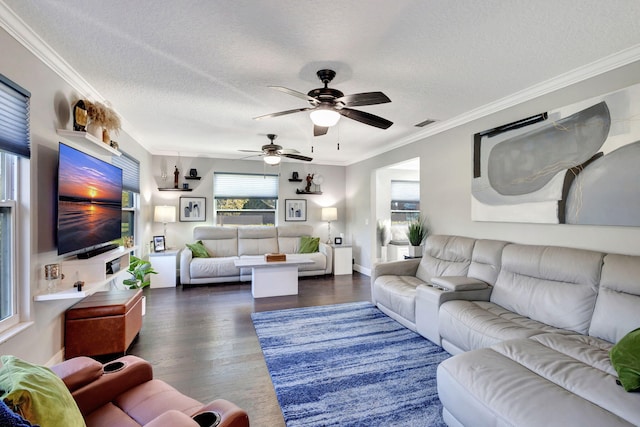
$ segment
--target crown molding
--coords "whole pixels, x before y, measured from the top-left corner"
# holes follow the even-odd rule
[[[383,149],[368,152],[366,156],[348,164],[353,164],[376,156],[392,150],[460,126],[481,118],[510,108],[536,98],[616,69],[640,60],[640,45],[636,45],[555,77],[498,100],[467,112],[450,119],[432,124],[422,131],[418,132],[389,145]]]

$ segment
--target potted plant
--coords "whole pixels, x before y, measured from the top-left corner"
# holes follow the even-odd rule
[[[409,250],[409,256],[414,257],[420,257],[422,254],[422,244],[424,240],[427,236],[428,231],[424,219],[419,219],[415,220],[408,225],[408,229],[407,234],[410,245]]]
[[[385,221],[381,220],[378,220],[376,229],[377,233],[377,241],[380,247],[380,258],[382,261],[386,260],[386,246],[389,241],[389,230]]]
[[[142,259],[135,256],[131,255],[128,269],[128,273],[131,274],[132,278],[123,280],[123,284],[130,289],[142,289],[150,285],[150,278],[148,278],[148,274],[158,274],[153,268],[150,262]],[[144,316],[146,309],[146,297],[142,296],[142,311]]]

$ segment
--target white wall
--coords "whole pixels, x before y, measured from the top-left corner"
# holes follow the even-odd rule
[[[0,29],[0,57],[4,58],[0,66],[0,72],[7,77],[31,92],[31,126],[30,195],[25,204],[27,211],[22,219],[29,219],[30,241],[19,241],[20,248],[30,245],[27,273],[20,279],[29,283],[28,288],[30,293],[25,311],[35,324],[0,344],[0,354],[12,354],[29,360],[35,363],[47,363],[54,357],[59,357],[63,344],[63,333],[64,311],[78,300],[34,302],[31,296],[46,288],[43,278],[43,265],[53,262],[59,262],[64,259],[57,256],[56,237],[57,154],[59,140],[109,162],[112,155],[98,147],[65,141],[57,135],[56,128],[72,129],[71,100],[79,96],[72,87],[4,31]],[[119,142],[121,148],[141,160],[141,176],[149,175],[150,155],[126,133],[122,132],[114,138]],[[143,182],[142,193],[148,195],[150,184]],[[141,215],[143,221],[149,218],[149,212],[143,208]],[[150,232],[144,228],[140,230],[145,240]]]
[[[371,248],[375,246],[375,218],[361,214],[363,206],[372,206],[372,170],[412,158],[419,154],[420,158],[421,209],[428,221],[431,234],[454,234],[474,237],[499,239],[523,243],[558,245],[629,254],[640,255],[640,227],[589,226],[478,222],[470,221],[473,135],[478,132],[526,117],[620,89],[640,82],[640,62],[629,65],[569,87],[414,143],[388,153],[348,166],[346,173],[347,189],[347,229],[357,246],[353,251],[357,268],[366,271],[371,268],[373,258]]]
[[[307,203],[307,222],[289,222],[284,221],[284,210],[280,208],[277,219],[278,225],[289,224],[305,224],[314,226],[314,235],[325,241],[327,237],[327,223],[321,220],[321,207],[334,206],[338,208],[338,220],[331,223],[332,238],[345,231],[346,206],[345,201],[345,167],[327,166],[284,160],[279,167],[265,166],[263,160],[234,160],[199,157],[153,156],[152,171],[154,189],[151,205],[169,205],[179,207],[179,197],[206,197],[206,222],[178,222],[167,225],[167,242],[170,247],[183,248],[185,243],[192,243],[193,228],[199,225],[214,225],[213,172],[230,172],[280,174],[278,206],[283,207],[286,199],[305,199]],[[309,174],[323,175],[322,195],[296,194],[296,189],[303,189],[305,185],[304,179]],[[173,171],[176,164],[180,172],[179,187],[185,182],[189,183],[192,192],[158,191],[158,187],[173,187]],[[183,179],[191,168],[197,169],[200,181]],[[163,223],[152,223],[152,231],[154,235],[163,235]],[[293,171],[297,171],[303,182],[289,182]],[[168,176],[165,182],[161,177],[163,171],[167,171]],[[347,237],[345,243],[349,243]]]

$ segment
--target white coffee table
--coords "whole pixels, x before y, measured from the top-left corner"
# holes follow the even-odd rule
[[[301,259],[273,262],[267,262],[263,259],[255,259],[241,259],[233,261],[236,267],[245,268],[252,268],[252,294],[254,298],[268,297],[298,294],[298,265],[313,263],[311,259]]]

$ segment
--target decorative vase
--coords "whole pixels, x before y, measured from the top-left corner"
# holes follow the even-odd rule
[[[421,257],[422,255],[422,246],[409,246],[408,255],[413,258]]]
[[[95,122],[92,121],[87,125],[86,130],[87,132],[99,140],[102,141],[103,137],[102,126]]]
[[[110,137],[109,130],[105,128],[102,129],[102,134],[101,138],[104,143],[109,144],[110,144],[111,140]]]
[[[189,172],[189,176],[192,178],[198,177],[197,176],[197,170],[195,168],[191,168]]]

